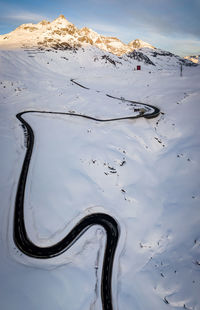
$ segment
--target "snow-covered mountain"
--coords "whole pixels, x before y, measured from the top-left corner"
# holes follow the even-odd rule
[[[130,53],[137,49],[147,48],[151,50],[155,50],[155,48],[150,44],[143,41],[139,39],[134,40],[127,44],[123,43],[122,41],[115,37],[108,37],[101,35],[89,28],[85,27],[79,29],[65,18],[64,15],[61,15],[57,18],[51,22],[44,20],[36,24],[28,23],[30,24],[24,24],[20,26],[13,31],[8,34],[2,35],[0,37],[0,47],[6,47],[4,48],[13,47],[52,47],[56,48],[79,47],[89,45],[95,46],[103,50],[119,56]]]
[[[85,27],[79,29],[65,18],[63,14],[51,22],[44,20],[36,24],[28,23],[30,24],[23,24],[8,34],[2,35],[0,37],[0,49],[21,48],[38,48],[42,49],[47,48],[70,50],[72,49],[76,50],[80,48],[94,47],[94,54],[97,48],[105,52],[110,53],[113,55],[106,54],[102,54],[102,57],[107,61],[113,64],[120,63],[119,59],[112,59],[114,55],[119,57],[119,58],[132,63],[131,59],[151,65],[157,66],[157,68],[180,66],[180,64],[189,65],[189,66],[194,64],[188,59],[184,59],[169,52],[163,51],[154,47],[150,44],[138,39],[134,40],[127,44],[124,43],[116,37],[108,37],[101,35],[89,28]]]
[[[166,68],[170,69],[180,67],[181,65],[188,66],[194,66],[198,65],[196,64],[189,59],[185,59],[181,57],[170,52],[155,48],[154,49],[146,47],[142,47],[144,48],[140,48],[136,49],[129,53],[123,56],[126,57],[131,58],[145,63],[151,65],[153,65],[157,67],[157,69],[162,69]]]
[[[146,46],[149,45],[140,41],[136,40],[138,43],[130,42],[128,45],[124,43],[117,38],[113,37],[107,37],[99,34],[91,29],[84,27],[79,29],[65,18],[63,15],[62,14],[52,22],[49,22],[45,20],[42,21],[37,24],[24,24],[20,26],[10,33],[5,35],[0,35],[0,46],[9,47],[31,47],[35,46],[50,47],[65,47],[69,46],[74,47],[79,47],[87,45],[92,45],[97,47],[105,51],[110,52],[119,56],[126,53],[133,51],[136,45]]]
[[[23,24],[8,34],[2,35],[0,37],[0,49],[21,48],[58,49],[67,50],[88,49],[93,49],[93,52],[90,58],[96,61],[100,59],[113,65],[126,63],[127,61],[133,68],[136,64],[136,62],[142,62],[147,65],[156,66],[157,69],[170,68],[180,66],[180,64],[187,65],[194,65],[194,63],[187,59],[184,59],[169,52],[163,51],[139,39],[134,40],[127,44],[124,43],[116,37],[108,37],[101,35],[89,28],[85,27],[79,29],[62,15],[51,22],[44,20],[36,24]],[[100,52],[96,52],[98,48]],[[97,54],[102,55],[97,57]]]

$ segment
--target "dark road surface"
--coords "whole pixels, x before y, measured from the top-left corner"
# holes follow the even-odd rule
[[[148,119],[157,117],[160,113],[160,109],[156,107],[145,103],[129,100],[123,98],[117,97],[108,94],[104,94],[108,97],[114,99],[120,100],[124,102],[128,102],[132,104],[141,105],[143,105],[145,109],[145,107],[153,109],[153,113],[146,113],[148,114],[143,113],[135,117],[131,117],[133,118],[137,118],[141,117],[148,118]],[[78,86],[87,90],[89,90],[91,89],[79,83],[73,79],[70,79],[70,81],[74,84],[78,85]],[[129,116],[128,118],[130,118]]]
[[[35,113],[65,115],[69,115],[72,117],[79,117],[101,122],[107,122],[138,118],[143,117],[147,118],[156,117],[159,113],[159,109],[152,106],[150,107],[154,109],[154,112],[150,114],[124,117],[111,119],[98,119],[91,116],[61,112],[41,111],[25,111],[17,114],[16,117],[21,122],[24,129],[26,129],[27,137],[27,147],[25,156],[19,179],[15,202],[14,225],[13,236],[16,246],[25,254],[33,258],[48,259],[60,255],[72,246],[75,241],[88,229],[93,225],[100,225],[105,229],[107,236],[101,279],[101,288],[102,310],[113,310],[112,299],[112,273],[114,257],[119,237],[119,226],[116,220],[106,213],[96,213],[83,217],[65,237],[57,243],[48,247],[40,247],[34,244],[28,237],[25,225],[24,212],[24,201],[26,182],[34,144],[34,134],[30,125],[24,120],[23,115],[29,113]]]

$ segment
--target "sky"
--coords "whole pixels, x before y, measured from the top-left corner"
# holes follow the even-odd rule
[[[24,0],[12,0],[0,1],[0,34],[4,34],[13,30],[18,26],[24,23],[37,23],[44,19],[51,21],[62,14],[71,22],[79,28],[86,26],[101,34],[109,36],[114,36],[126,43],[138,38],[143,40],[158,48],[170,51],[182,56],[200,54],[200,0],[83,0],[56,0],[36,0],[32,1]]]

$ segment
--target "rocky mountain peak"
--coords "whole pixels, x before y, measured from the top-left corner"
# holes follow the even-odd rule
[[[55,25],[59,27],[64,27],[70,25],[74,25],[66,19],[64,15],[61,15],[49,24],[51,24],[51,26],[55,26]]]
[[[84,27],[80,29],[82,31],[86,33],[88,33],[92,30],[88,29],[90,28]]]
[[[131,41],[128,45],[133,48],[135,49],[142,48],[150,48],[154,49],[156,47],[154,47],[150,44],[146,42],[142,41],[144,40],[138,39],[134,39],[136,40]]]
[[[60,15],[59,16],[57,19],[66,19],[64,15],[62,14]]]
[[[102,50],[107,51],[114,54],[118,56],[129,53],[136,49],[145,47],[150,48],[154,48],[151,45],[139,39],[134,40],[127,44],[124,43],[119,39],[115,37],[109,37],[101,35],[89,28],[85,27],[79,29],[73,24],[66,19],[64,15],[61,15],[51,22],[43,20],[37,24],[30,23],[21,25],[15,30],[5,35],[0,35],[0,46],[25,47],[37,46],[44,47],[53,47],[62,45],[65,46],[77,46],[92,45],[97,47]]]

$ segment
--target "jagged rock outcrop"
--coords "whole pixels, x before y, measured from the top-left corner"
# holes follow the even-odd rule
[[[135,48],[146,47],[153,47],[149,44],[142,41],[138,39],[133,41],[128,44],[123,43],[121,40],[115,37],[108,37],[101,35],[89,28],[85,27],[79,29],[65,18],[64,15],[61,15],[57,18],[51,22],[44,20],[36,24],[28,23],[30,24],[24,24],[20,26],[10,33],[5,35],[0,36],[0,45],[20,47],[30,47],[40,45],[38,46],[51,47],[60,46],[60,45],[68,47],[69,44],[72,47],[78,46],[86,44],[92,45],[97,47],[103,50],[114,54],[118,56],[132,52]]]
[[[150,60],[148,56],[147,56],[142,52],[134,50],[134,51],[128,54],[127,53],[127,57],[132,58],[136,60],[141,62],[141,61],[147,64],[149,64],[155,66],[155,64]]]

